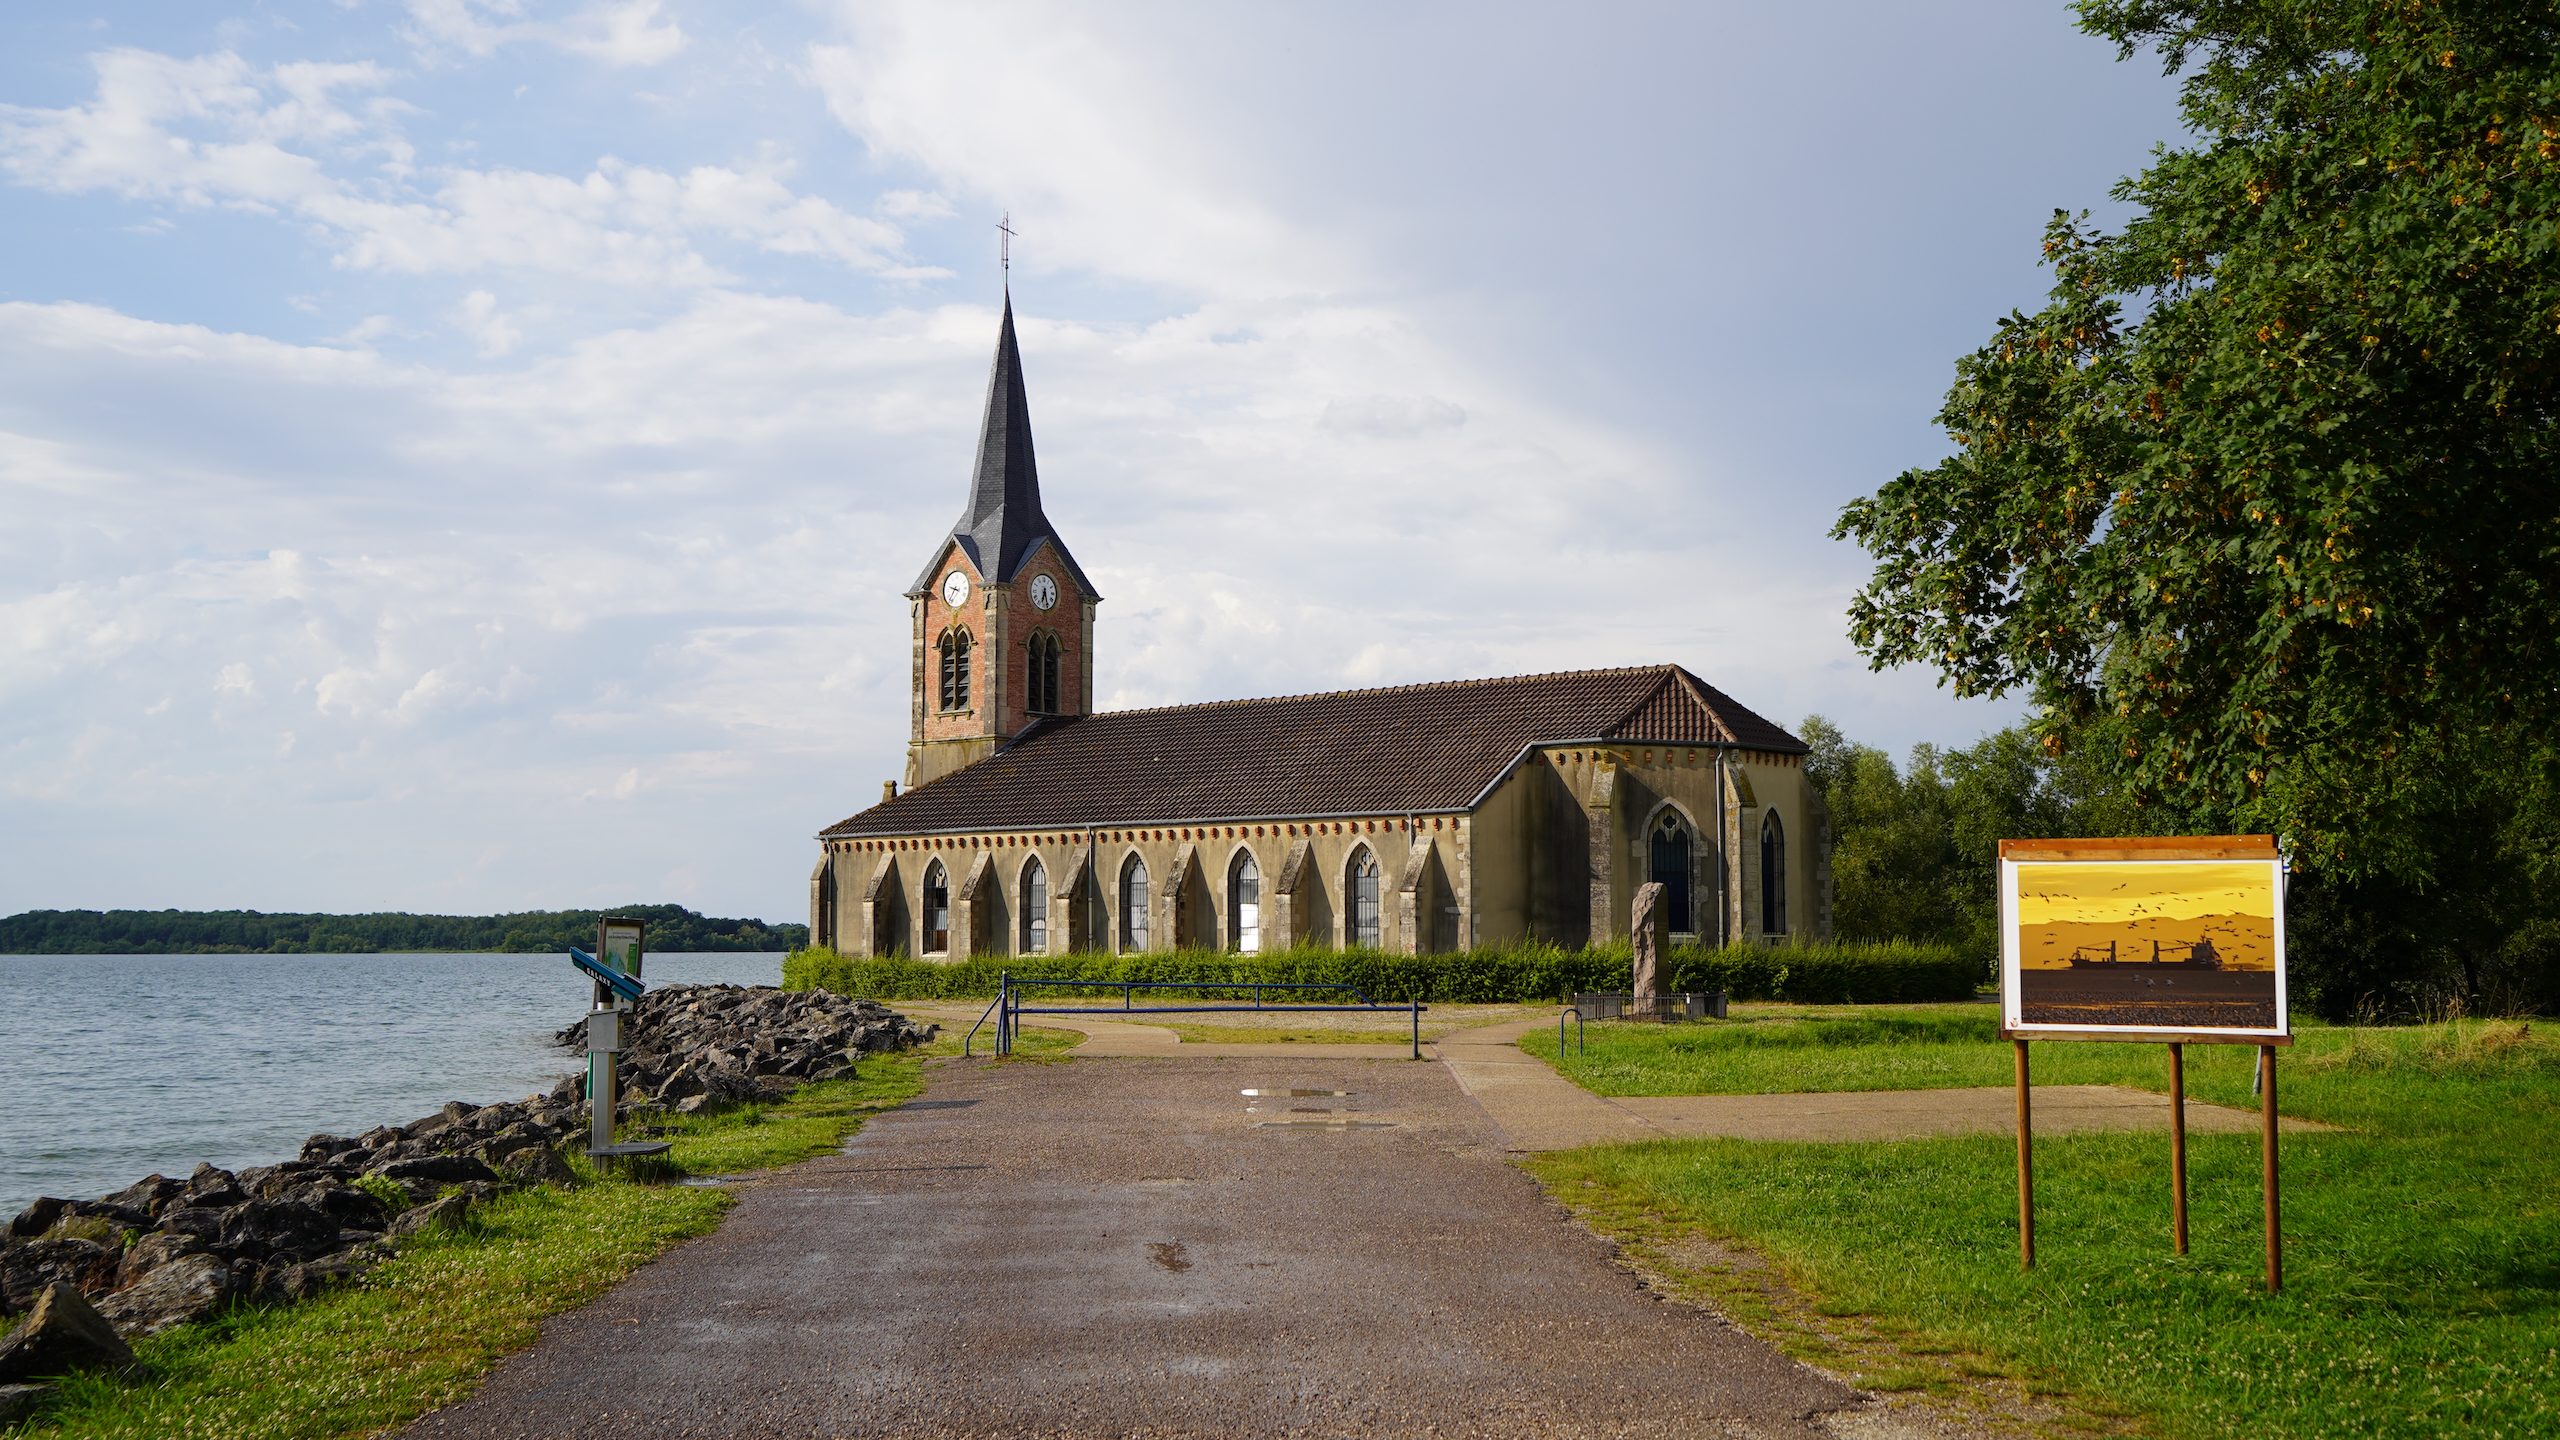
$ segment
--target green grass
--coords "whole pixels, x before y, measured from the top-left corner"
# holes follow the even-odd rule
[[[671,1246],[712,1231],[734,1198],[722,1190],[597,1177],[575,1158],[589,1182],[577,1188],[528,1190],[476,1207],[460,1232],[420,1238],[356,1286],[299,1306],[245,1310],[137,1343],[150,1376],[137,1385],[97,1376],[74,1377],[51,1406],[17,1432],[26,1436],[133,1437],[137,1440],[315,1440],[372,1433],[463,1397],[494,1362],[535,1342],[542,1319],[586,1303]],[[732,1175],[830,1153],[867,1117],[922,1090],[921,1057],[866,1057],[857,1079],[806,1086],[783,1104],[666,1121],[670,1172]]]
[[[1672,1256],[1685,1235],[1728,1237],[1770,1260],[1808,1304],[1790,1308],[1743,1298],[1735,1314],[1797,1353],[1911,1386],[1960,1392],[1982,1374],[2007,1374],[2066,1401],[2058,1424],[2106,1427],[2125,1410],[2166,1436],[2528,1436],[2560,1430],[2560,1043],[2507,1021],[2405,1030],[2305,1030],[2278,1071],[2284,1112],[2351,1128],[2283,1140],[2286,1290],[2263,1293],[2257,1142],[2248,1136],[2191,1135],[2191,1256],[2171,1252],[2165,1136],[2093,1135],[2037,1142],[2038,1268],[2018,1270],[2013,1141],[1997,1136],[1818,1145],[1692,1140],[1577,1151],[1530,1162],[1557,1194],[1642,1250]],[[1822,1020],[1712,1027],[1662,1027],[1614,1041],[1606,1072],[1622,1093],[1674,1093],[1680,1076],[1738,1091],[1861,1088],[1933,1071],[1960,1083],[2006,1083],[2009,1047],[1950,1036],[1951,1017],[1919,1015],[1916,1035],[1881,1015],[1860,1029]],[[2162,1085],[2157,1045],[2036,1046],[2039,1079]],[[2190,1046],[2190,1071],[2204,1097],[2247,1104],[2247,1049]],[[1881,1342],[1900,1358],[1838,1360]],[[1709,1292],[1748,1290],[1738,1279],[1705,1275]]]

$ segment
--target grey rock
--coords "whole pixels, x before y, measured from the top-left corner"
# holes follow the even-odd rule
[[[543,1143],[537,1137],[527,1134],[509,1134],[496,1136],[474,1148],[471,1154],[485,1163],[496,1165],[512,1154],[528,1147],[538,1147]]]
[[[238,1187],[236,1175],[208,1164],[199,1165],[191,1175],[179,1200],[172,1203],[191,1207],[225,1209],[243,1202],[250,1197]]]
[[[379,1200],[367,1191],[339,1182],[334,1178],[300,1186],[282,1198],[314,1207],[331,1217],[343,1228],[379,1231],[387,1225],[390,1215]]]
[[[177,1258],[157,1267],[135,1285],[104,1298],[95,1309],[119,1335],[129,1339],[152,1335],[173,1327],[208,1319],[240,1293],[234,1270],[216,1255],[196,1254]]]
[[[375,1172],[397,1182],[420,1179],[443,1183],[460,1183],[468,1181],[495,1181],[498,1177],[485,1163],[471,1157],[456,1155],[433,1155],[394,1161]]]
[[[576,1183],[575,1173],[557,1151],[546,1145],[536,1145],[515,1151],[505,1157],[501,1167],[509,1177],[524,1185],[554,1185],[566,1188]]]
[[[187,1205],[166,1212],[159,1216],[161,1233],[190,1235],[209,1245],[220,1240],[226,1211],[216,1208]]]
[[[39,1236],[50,1230],[59,1218],[66,1201],[50,1197],[40,1197],[28,1205],[11,1223],[8,1233],[13,1236],[28,1238]]]
[[[431,1201],[404,1212],[392,1221],[387,1234],[394,1239],[410,1237],[433,1231],[451,1230],[459,1227],[467,1216],[471,1201],[466,1195],[452,1195]]]
[[[259,1298],[270,1303],[294,1303],[310,1299],[358,1280],[371,1268],[369,1263],[332,1259],[326,1259],[293,1265],[271,1274],[262,1286]]]
[[[118,1255],[90,1241],[76,1238],[49,1238],[15,1244],[0,1252],[0,1313],[14,1314],[32,1309],[50,1287],[64,1283],[82,1291],[102,1291],[112,1287],[117,1269]]]
[[[307,1162],[323,1162],[348,1150],[360,1148],[362,1143],[354,1138],[323,1134],[315,1134],[305,1141],[300,1158]]]
[[[72,1284],[57,1281],[44,1287],[27,1319],[0,1342],[0,1384],[56,1377],[87,1369],[130,1370],[136,1360],[128,1344]]]
[[[293,1261],[312,1258],[335,1249],[341,1227],[335,1217],[319,1207],[292,1201],[249,1201],[225,1213],[224,1224],[216,1247],[230,1254],[264,1258],[282,1255]]]
[[[132,1286],[160,1267],[185,1256],[202,1253],[205,1244],[192,1234],[155,1233],[143,1237],[125,1251],[118,1268],[115,1283],[119,1290]]]
[[[455,1123],[452,1117],[439,1112],[401,1127],[406,1138],[410,1140],[418,1140],[448,1128]]]
[[[156,1217],[177,1202],[185,1188],[184,1183],[155,1173],[121,1191],[100,1198],[105,1202]]]
[[[153,1228],[154,1220],[150,1214],[110,1201],[72,1201],[65,1204],[62,1213],[64,1219],[87,1219],[104,1220],[123,1229],[146,1231]]]
[[[26,1418],[55,1393],[56,1387],[48,1384],[0,1384],[0,1426],[13,1425]]]

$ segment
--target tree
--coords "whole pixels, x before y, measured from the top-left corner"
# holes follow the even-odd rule
[[[2057,281],[2043,310],[2002,319],[1991,342],[1964,359],[1939,417],[1957,452],[1848,506],[1835,530],[1875,555],[1878,568],[1852,607],[1852,637],[1874,664],[1933,663],[1960,695],[2030,694],[2035,735],[2051,755],[2076,749],[2142,801],[2211,827],[2270,831],[2333,884],[2378,879],[2426,890],[2450,861],[2424,817],[2492,750],[2498,774],[2550,791],[2560,664],[2551,616],[2560,597],[2560,435],[2560,24],[2549,5],[2505,0],[2083,0],[2080,24],[2129,56],[2149,45],[2183,81],[2183,114],[2200,144],[2172,150],[2114,192],[2143,211],[2115,235],[2058,212],[2044,242]]]

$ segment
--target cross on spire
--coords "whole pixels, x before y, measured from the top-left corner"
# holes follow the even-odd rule
[[[1010,228],[1009,210],[1003,214],[998,226],[1000,233],[1000,267],[1009,281],[1009,244],[1015,233]]]

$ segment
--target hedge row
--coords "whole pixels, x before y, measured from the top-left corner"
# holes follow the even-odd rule
[[[1626,990],[1631,982],[1631,953],[1622,945],[1587,949],[1529,946],[1412,956],[1369,950],[1298,950],[1257,955],[1202,951],[979,958],[956,963],[851,958],[822,947],[793,951],[784,962],[784,986],[886,1000],[990,998],[1003,975],[1102,982],[1265,983],[1349,983],[1378,1003],[1494,1003],[1556,1000],[1577,991]],[[1952,947],[1891,943],[1788,948],[1675,949],[1667,990],[1726,991],[1733,999],[1831,1003],[1902,1003],[1968,1000],[1988,977],[1979,959]],[[1080,987],[1051,993],[1099,998],[1119,991]],[[1201,998],[1244,998],[1250,992],[1201,992]],[[1310,996],[1310,1003],[1333,1003],[1333,996]]]

